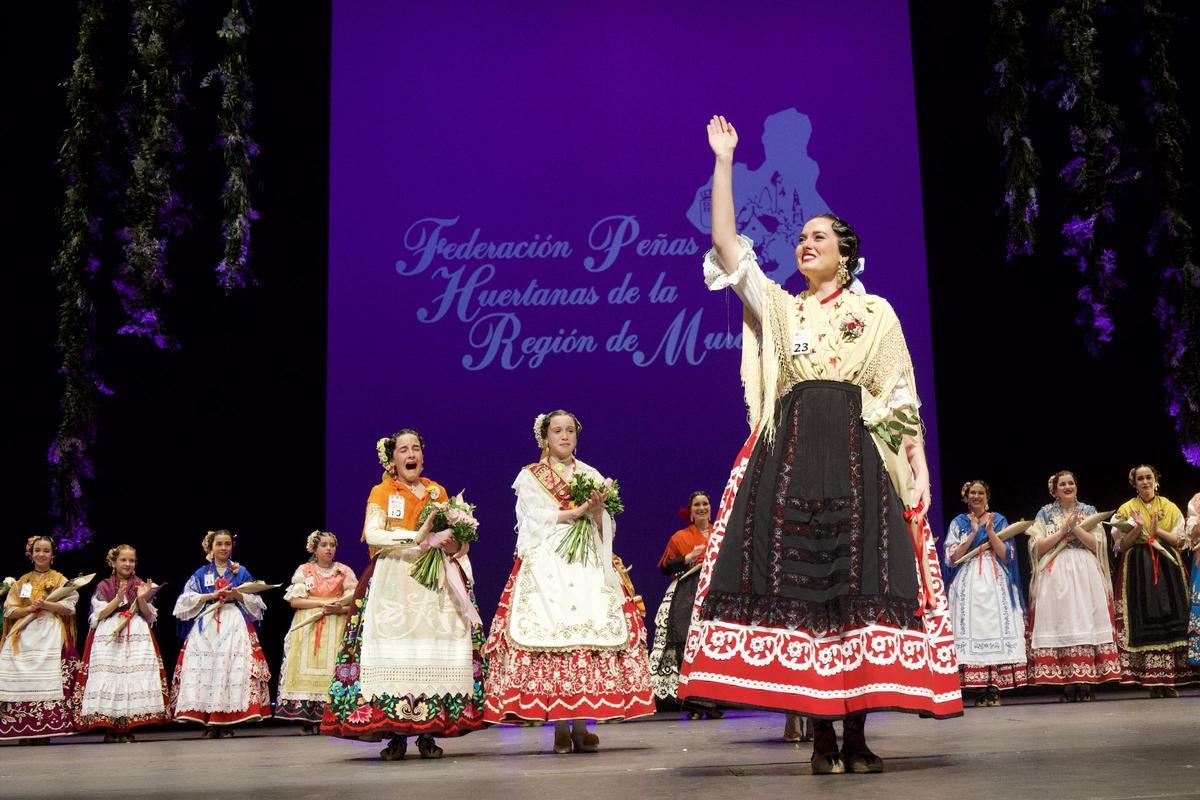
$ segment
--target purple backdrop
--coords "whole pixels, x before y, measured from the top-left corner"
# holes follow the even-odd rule
[[[703,129],[710,114],[723,113],[739,128],[736,186],[740,229],[756,240],[764,266],[796,292],[803,288],[791,251],[804,218],[830,209],[852,221],[863,238],[867,289],[891,300],[903,322],[916,366],[934,475],[937,449],[913,88],[906,5],[886,0],[827,3],[758,3],[755,14],[739,16],[726,2],[679,3],[677,12],[635,0],[589,10],[558,2],[401,4],[340,0],[333,7],[327,442],[327,525],[343,535],[342,560],[361,567],[367,556],[357,541],[368,491],[379,478],[373,442],[398,427],[418,427],[427,439],[426,474],[476,503],[483,528],[472,553],[482,610],[490,615],[511,565],[514,517],[511,483],[520,467],[538,457],[530,428],[537,412],[566,406],[584,422],[579,456],[622,483],[626,507],[616,542],[652,612],[667,582],[654,567],[668,536],[682,524],[675,513],[695,487],[719,495],[732,459],[747,432],[738,374],[740,306],[736,298],[704,289],[699,262],[708,245],[707,188],[713,163]]]

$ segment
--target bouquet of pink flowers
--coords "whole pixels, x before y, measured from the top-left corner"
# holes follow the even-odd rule
[[[585,562],[593,558],[599,565],[599,555],[594,522],[589,514],[584,514],[572,523],[571,527],[554,551],[568,563]],[[619,483],[612,479],[597,480],[581,473],[576,473],[569,486],[572,503],[577,507],[587,501],[593,492],[599,491],[605,494],[604,505],[606,511],[613,517],[625,510],[619,494]]]
[[[477,540],[479,523],[473,514],[475,506],[465,501],[461,492],[444,503],[429,503],[422,510],[418,518],[419,526],[424,524],[433,515],[432,530],[438,531],[449,529],[456,540],[463,544]],[[435,591],[441,588],[443,573],[443,560],[440,550],[432,547],[415,560],[409,574],[425,587]]]

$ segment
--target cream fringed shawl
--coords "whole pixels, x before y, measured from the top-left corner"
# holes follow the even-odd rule
[[[740,235],[742,250],[736,272],[724,276],[714,250],[706,255],[706,276],[711,289],[737,287],[744,300],[741,373],[751,430],[760,429],[769,442],[774,436],[776,402],[797,384],[807,380],[831,380],[852,383],[862,389],[863,418],[897,488],[910,508],[914,505],[912,472],[899,446],[902,434],[919,435],[920,429],[914,371],[899,319],[888,302],[881,297],[844,291],[825,306],[808,292],[795,297],[760,272],[749,238]],[[802,330],[811,331],[811,353],[792,355],[793,335]],[[757,316],[745,294],[756,294]]]

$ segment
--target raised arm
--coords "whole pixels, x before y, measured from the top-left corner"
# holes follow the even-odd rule
[[[713,116],[707,126],[708,143],[716,156],[711,191],[711,226],[713,246],[726,273],[731,274],[737,269],[740,252],[740,245],[737,238],[734,203],[732,189],[732,175],[733,155],[738,140],[736,129],[722,116]]]

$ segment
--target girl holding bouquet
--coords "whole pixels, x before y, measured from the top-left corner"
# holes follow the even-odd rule
[[[235,536],[228,530],[208,531],[201,542],[208,563],[193,573],[177,600],[174,610],[179,634],[184,643],[178,658],[172,686],[172,704],[176,721],[193,721],[205,725],[204,738],[232,737],[232,725],[263,720],[271,715],[268,685],[270,671],[259,642],[257,628],[265,611],[265,601],[256,594],[242,592],[237,588],[254,580],[248,569],[231,559]]]
[[[67,583],[67,578],[51,567],[55,553],[55,541],[47,536],[32,536],[26,542],[25,553],[34,568],[19,578],[8,590],[3,613],[3,631],[0,635],[0,739],[19,738],[23,744],[46,743],[49,738],[75,732],[79,701],[76,677],[79,666],[75,645],[75,608],[79,598],[76,591],[54,602],[46,596]]]
[[[615,484],[573,456],[581,426],[572,412],[560,410],[537,416],[533,430],[543,457],[522,469],[513,484],[517,497],[517,543],[515,564],[499,603],[485,651],[489,659],[486,718],[489,723],[555,722],[554,753],[596,752],[600,740],[586,728],[586,719],[621,720],[654,713],[644,623],[613,566],[612,549],[615,530],[612,513],[621,507]]]
[[[92,596],[89,623],[91,629],[86,643],[82,676],[83,689],[79,728],[80,732],[106,727],[105,742],[134,742],[133,728],[169,722],[171,718],[166,678],[159,649],[151,628],[157,619],[157,610],[153,602],[154,584],[136,576],[137,554],[131,545],[118,545],[107,552],[106,560],[114,573],[98,585]]]
[[[377,442],[376,451],[385,473],[368,497],[363,535],[373,559],[360,580],[330,686],[330,700],[321,725],[321,734],[378,741],[388,735],[390,744],[380,753],[384,760],[403,760],[409,736],[414,735],[421,758],[440,758],[443,752],[433,737],[455,737],[483,728],[483,633],[472,591],[473,579],[467,543],[456,535],[460,526],[446,521],[454,506],[443,486],[423,476],[424,440],[415,429],[406,428]]]
[[[336,561],[337,537],[329,531],[313,531],[306,540],[306,549],[312,557],[296,570],[284,597],[296,611],[291,628],[285,637],[283,659],[280,670],[279,698],[275,718],[301,721],[301,736],[317,733],[327,704],[330,679],[345,629],[350,603],[341,601],[345,594],[354,592],[357,582],[353,569]]]

